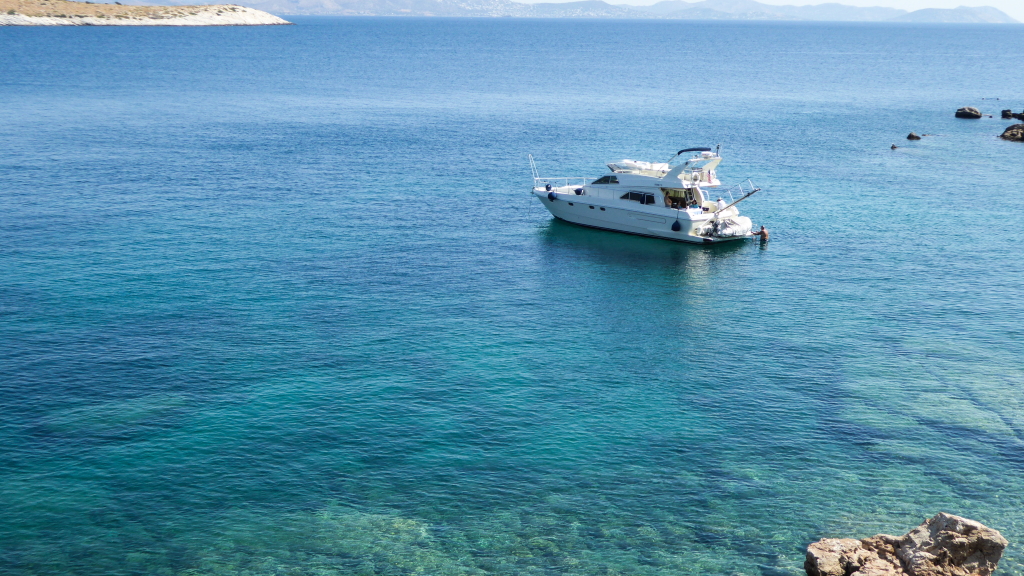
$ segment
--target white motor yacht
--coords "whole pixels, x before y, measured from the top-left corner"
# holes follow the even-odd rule
[[[735,205],[760,190],[750,182],[712,195],[709,189],[722,186],[715,171],[721,160],[718,151],[707,148],[686,148],[664,163],[624,160],[606,164],[611,172],[597,179],[564,177],[541,178],[531,154],[530,159],[534,180],[533,193],[556,218],[589,227],[692,243],[705,244],[739,240],[751,237],[751,219],[740,215]],[[685,161],[677,162],[682,155],[687,155]]]

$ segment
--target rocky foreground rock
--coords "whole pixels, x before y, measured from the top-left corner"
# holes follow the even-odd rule
[[[1000,533],[975,521],[944,513],[940,513],[901,537],[882,534],[860,540],[852,539],[823,539],[808,546],[805,567],[808,576],[989,576],[995,570],[1007,543]]]
[[[1007,140],[1020,142],[1024,142],[1024,124],[1017,124],[1010,126],[1001,134],[1000,138]]]
[[[982,118],[982,114],[978,108],[972,107],[963,107],[956,110],[955,117],[957,118],[974,119],[978,119]]]

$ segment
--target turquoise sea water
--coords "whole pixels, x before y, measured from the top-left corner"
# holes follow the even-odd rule
[[[800,575],[805,544],[821,537],[902,533],[939,510],[976,518],[1011,540],[999,573],[1024,574],[1024,162],[1024,145],[1000,141],[999,109],[1024,110],[1024,26],[928,26],[555,20],[305,19],[290,27],[163,29],[0,29],[0,574],[537,575]],[[546,175],[600,175],[604,162],[627,158],[662,160],[681,147],[723,144],[722,180],[753,179],[764,188],[742,210],[772,231],[771,243],[696,247],[585,229],[554,221],[529,194],[528,152]],[[977,105],[996,119],[956,120],[954,109]],[[936,135],[915,143],[902,139],[912,130]]]

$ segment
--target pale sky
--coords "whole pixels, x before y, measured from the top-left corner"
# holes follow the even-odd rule
[[[959,6],[989,6],[999,9],[1019,21],[1024,22],[1024,0],[822,0],[818,1],[794,0],[756,0],[765,4],[778,5],[812,5],[830,2],[863,7],[879,6],[903,9],[908,11],[912,11],[925,8],[955,8]],[[659,0],[604,0],[610,4],[650,5],[655,3]],[[574,0],[519,0],[527,3],[544,2],[561,2]],[[699,0],[685,0],[692,2]]]

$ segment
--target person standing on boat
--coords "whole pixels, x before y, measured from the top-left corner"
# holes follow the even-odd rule
[[[760,230],[752,233],[752,236],[756,237],[760,237],[760,240],[763,244],[769,240],[769,233],[767,229],[762,225],[760,228]]]
[[[716,203],[718,211],[722,211],[726,208],[726,204],[723,199],[723,198],[719,197]]]

